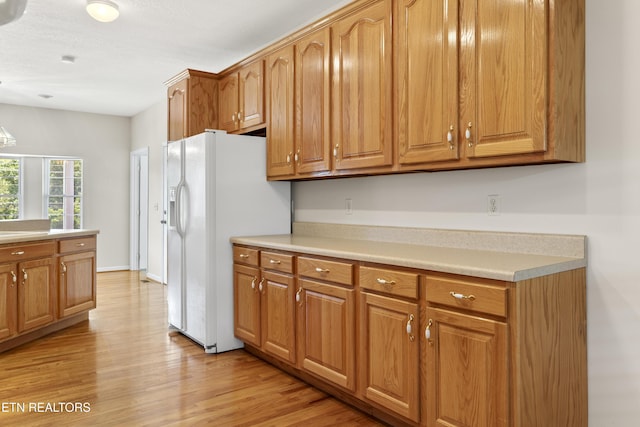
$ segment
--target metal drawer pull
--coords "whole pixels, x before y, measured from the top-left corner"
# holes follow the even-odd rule
[[[316,267],[315,270],[316,272],[321,273],[328,273],[331,271],[328,269],[323,269],[319,267]]]
[[[473,295],[466,295],[454,292],[455,291],[451,291],[450,294],[453,297],[457,299],[464,299],[472,301],[476,299],[477,298]]]
[[[77,243],[76,246],[80,247],[84,247],[85,245],[85,243]]]
[[[15,251],[10,254],[16,256],[20,255],[24,255],[25,253],[25,252],[21,250],[19,251]]]
[[[279,260],[273,260],[272,258],[269,262],[271,263],[269,264],[281,264],[281,261]]]
[[[249,258],[249,255],[247,254],[239,254],[239,257],[245,259]]]
[[[396,281],[392,280],[388,280],[381,278],[377,278],[376,280],[379,284],[384,285],[395,285],[396,283]]]

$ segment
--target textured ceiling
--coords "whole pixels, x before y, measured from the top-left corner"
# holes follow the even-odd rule
[[[28,0],[25,14],[16,21],[0,26],[0,103],[126,116],[133,116],[165,98],[167,92],[163,82],[186,68],[218,72],[283,36],[350,2],[345,0],[115,0],[120,9],[120,17],[112,23],[100,23],[89,17],[85,10],[85,0]],[[62,55],[76,56],[75,64],[61,62]],[[51,95],[48,100],[40,95]]]

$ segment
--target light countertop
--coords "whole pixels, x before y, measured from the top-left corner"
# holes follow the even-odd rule
[[[12,244],[44,240],[86,236],[98,234],[100,230],[90,229],[60,230],[61,229],[49,229],[49,220],[16,220],[14,221],[0,221],[0,244]]]
[[[420,229],[416,228],[359,226],[337,224],[295,223],[294,234],[240,237],[231,237],[231,243],[316,255],[370,262],[514,282],[579,268],[586,267],[586,236],[451,230]]]

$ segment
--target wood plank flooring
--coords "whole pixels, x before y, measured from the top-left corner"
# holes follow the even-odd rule
[[[135,272],[98,273],[98,308],[92,311],[88,321],[0,354],[0,426],[179,426],[202,425],[225,426],[375,426],[382,425],[363,413],[288,375],[242,350],[210,355],[181,335],[168,335],[166,320],[166,291],[164,286],[154,282],[140,282]]]

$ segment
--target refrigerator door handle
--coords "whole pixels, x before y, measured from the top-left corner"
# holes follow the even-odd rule
[[[184,227],[182,223],[183,210],[182,201],[182,196],[184,189],[185,185],[183,180],[181,180],[178,185],[176,191],[176,230],[181,237],[185,238],[185,232]]]

